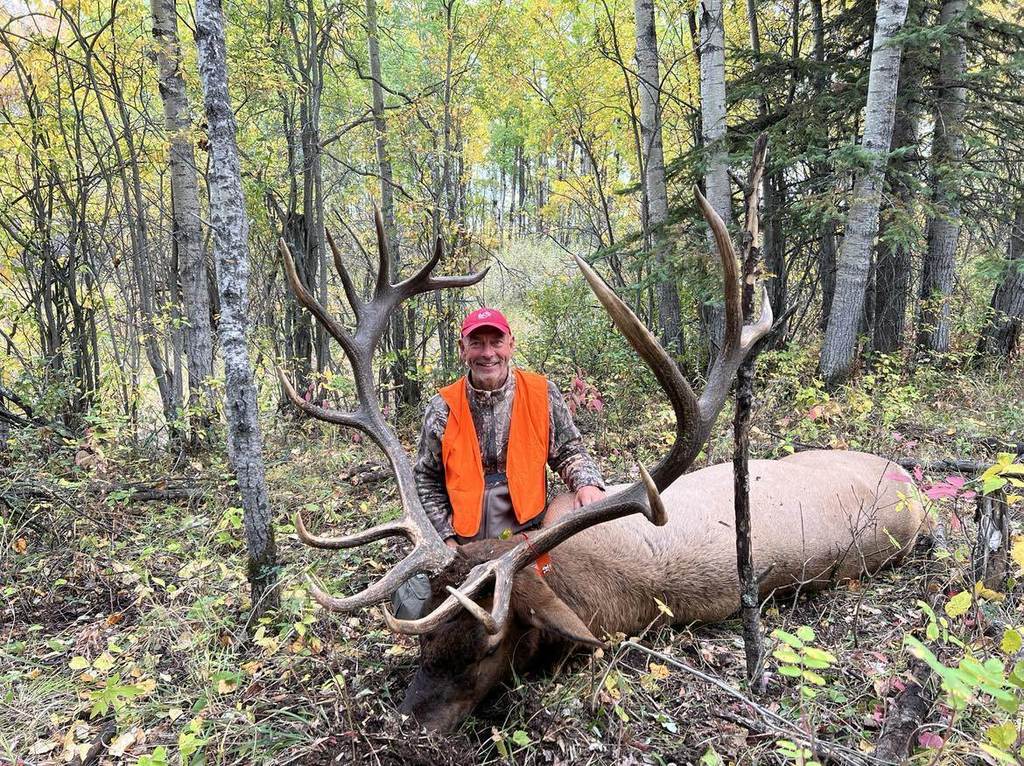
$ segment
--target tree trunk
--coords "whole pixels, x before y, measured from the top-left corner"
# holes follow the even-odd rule
[[[905,321],[912,270],[914,187],[910,180],[911,162],[901,155],[891,158],[884,180],[891,202],[880,214],[880,232],[876,253],[874,302],[875,306],[871,346],[874,351],[884,353],[901,352],[905,328]],[[905,52],[901,61],[897,102],[891,145],[893,151],[913,149],[917,144],[918,103],[920,95],[921,53],[913,48]],[[908,25],[920,25],[923,3],[913,2],[908,11]]]
[[[249,224],[245,210],[236,138],[236,123],[229,99],[224,23],[219,0],[201,0],[197,3],[196,34],[200,73],[203,87],[210,151],[209,181],[210,217],[220,299],[220,317],[218,329],[225,366],[226,413],[228,424],[228,453],[241,496],[248,555],[248,569],[252,599],[250,623],[278,603],[276,552],[271,512],[265,478],[257,400],[247,344],[249,257],[248,240]]]
[[[866,168],[858,173],[854,186],[844,239],[838,257],[835,292],[820,358],[821,373],[829,387],[843,383],[851,374],[856,356],[857,336],[861,321],[871,261],[871,252],[878,227],[881,192],[893,128],[902,45],[892,39],[902,28],[907,14],[908,0],[880,0],[876,15],[865,116],[862,148],[866,156]]]
[[[400,280],[401,259],[395,211],[393,170],[387,146],[387,128],[379,49],[376,0],[366,0],[367,39],[371,82],[372,111],[375,134],[375,147],[381,190],[381,213],[384,225],[384,232],[390,258],[390,268],[392,280]],[[394,312],[391,321],[391,339],[395,360],[392,370],[392,381],[396,388],[396,404],[412,406],[418,401],[418,386],[413,376],[409,376],[409,365],[414,358],[412,350],[409,346],[403,312]]]
[[[1006,267],[994,291],[991,301],[992,317],[983,329],[978,345],[978,352],[1001,357],[1005,361],[1009,361],[1019,346],[1021,330],[1024,325],[1024,198],[1018,203],[1008,242]]]
[[[636,40],[636,54],[644,182],[646,189],[654,258],[660,273],[657,282],[659,321],[663,344],[671,353],[680,354],[683,347],[681,312],[673,262],[671,241],[665,230],[668,214],[668,204],[662,136],[660,93],[661,88],[654,5],[653,0],[635,0]]]
[[[732,220],[726,137],[726,101],[723,5],[721,0],[707,0],[701,4],[700,19],[701,52],[700,65],[702,140],[705,150],[705,196],[728,228]],[[711,360],[715,359],[720,349],[724,330],[724,308],[722,303],[709,299],[701,305],[701,315]],[[714,239],[709,229],[708,242],[710,252],[714,252]],[[710,255],[707,263],[714,263],[714,258]]]
[[[928,221],[928,246],[924,261],[921,289],[921,305],[917,344],[920,349],[938,353],[948,352],[950,345],[950,309],[949,300],[953,287],[956,251],[960,232],[960,194],[958,178],[964,150],[962,134],[966,103],[966,90],[962,85],[966,70],[966,45],[962,26],[968,0],[943,0],[939,21],[947,29],[942,44],[939,64],[938,93],[932,151],[932,202],[938,213]]]
[[[165,128],[170,144],[169,155],[173,226],[186,323],[184,341],[189,380],[190,442],[193,447],[198,446],[200,437],[209,430],[215,408],[214,396],[209,382],[213,375],[213,352],[209,298],[207,287],[208,276],[202,248],[197,174],[185,84],[180,68],[181,58],[177,25],[177,14],[174,0],[152,0],[151,5],[154,24],[153,33],[157,43],[157,60],[164,111]]]

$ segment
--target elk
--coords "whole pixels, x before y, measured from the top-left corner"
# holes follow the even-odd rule
[[[650,472],[639,465],[640,481],[612,489],[603,500],[574,511],[570,494],[558,496],[550,504],[543,529],[507,540],[481,540],[450,550],[430,523],[416,494],[411,461],[383,416],[373,391],[372,356],[391,312],[406,298],[430,290],[476,284],[486,272],[454,277],[431,277],[442,253],[439,241],[432,258],[416,275],[392,285],[380,217],[376,217],[379,265],[374,296],[367,303],[358,297],[331,238],[335,262],[357,323],[352,333],[337,323],[299,281],[285,242],[279,243],[289,281],[298,298],[339,342],[352,365],[359,405],[351,412],[328,410],[301,399],[281,372],[282,386],[294,405],[313,417],[362,430],[382,448],[394,472],[403,509],[402,517],[341,538],[311,534],[298,514],[295,520],[299,537],[314,548],[347,549],[392,536],[404,536],[413,548],[393,569],[359,593],[343,597],[329,595],[310,581],[310,594],[327,609],[344,613],[384,602],[409,576],[423,571],[431,576],[432,598],[428,615],[403,621],[382,607],[387,624],[396,633],[420,636],[421,662],[399,710],[429,728],[445,732],[460,723],[492,688],[533,661],[577,645],[602,646],[601,635],[636,632],[661,617],[656,597],[670,608],[676,623],[721,620],[738,609],[732,465],[718,465],[685,474],[709,437],[739,364],[772,326],[772,314],[764,290],[759,320],[743,325],[736,255],[724,224],[698,191],[697,201],[712,230],[724,273],[726,322],[723,345],[699,398],[652,334],[582,258],[575,262],[612,320],[655,374],[673,407],[677,423],[674,444]],[[856,452],[818,451],[750,463],[753,550],[762,599],[778,591],[819,588],[877,570],[902,558],[926,522],[905,471],[883,458]],[[543,577],[531,563],[548,552],[552,570]]]

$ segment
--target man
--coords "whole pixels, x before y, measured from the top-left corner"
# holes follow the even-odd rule
[[[431,521],[450,548],[474,540],[508,536],[541,525],[546,507],[546,465],[559,474],[574,496],[574,508],[602,499],[606,490],[599,470],[585,449],[560,390],[542,376],[510,366],[516,344],[505,316],[496,309],[482,308],[470,313],[462,323],[459,352],[468,374],[440,391],[426,407],[414,472],[419,497]],[[408,619],[418,617],[431,592],[426,577],[414,577],[399,589],[392,601],[396,616]]]
[[[556,386],[545,378],[510,366],[516,344],[505,316],[496,309],[484,308],[471,312],[462,323],[459,352],[468,374],[444,389],[427,404],[415,470],[418,493],[431,521],[450,547],[476,539],[506,536],[541,524],[546,504],[546,464],[559,474],[575,497],[575,508],[595,501],[604,496],[604,484],[598,469],[586,451],[563,398]]]

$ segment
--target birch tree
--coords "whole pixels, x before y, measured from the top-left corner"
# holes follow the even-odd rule
[[[838,256],[835,291],[820,357],[820,368],[827,385],[833,386],[847,380],[855,361],[858,331],[860,327],[871,262],[872,249],[878,229],[881,194],[893,130],[902,46],[892,38],[902,29],[908,11],[908,0],[880,0],[876,12],[862,144],[863,167],[856,175],[843,242]]]
[[[933,204],[938,212],[928,223],[928,246],[924,261],[921,289],[921,308],[917,342],[918,348],[940,353],[948,351],[950,343],[950,312],[949,299],[953,286],[956,251],[961,227],[958,174],[964,151],[962,132],[966,106],[966,90],[963,85],[966,68],[966,44],[961,27],[967,0],[943,0],[938,23],[945,29],[940,52],[937,104],[932,148]]]
[[[263,459],[256,393],[248,349],[249,222],[245,210],[236,137],[237,127],[229,96],[224,24],[220,0],[198,0],[196,33],[208,131],[210,158],[209,178],[210,218],[220,301],[219,335],[225,367],[225,408],[228,425],[228,454],[241,496],[252,600],[252,621],[278,602],[276,550]]]
[[[160,92],[163,100],[165,128],[169,145],[169,160],[174,242],[177,252],[186,325],[184,333],[189,385],[188,407],[191,413],[190,438],[192,445],[196,446],[199,434],[209,428],[214,404],[209,382],[213,374],[213,354],[207,267],[205,262],[201,238],[198,178],[191,135],[191,123],[184,79],[180,70],[181,60],[175,0],[152,0],[153,34],[157,44],[156,50]]]
[[[660,328],[665,347],[678,353],[682,348],[680,305],[671,257],[671,240],[666,236],[665,227],[668,217],[668,204],[663,147],[660,98],[661,90],[654,5],[653,0],[635,0],[636,48],[643,174],[648,206],[648,223],[653,235],[654,257],[661,275],[657,288]]]
[[[705,0],[701,3],[700,24],[701,54],[700,59],[700,76],[702,140],[705,150],[705,196],[728,228],[732,221],[726,138],[726,97],[724,43],[724,21],[722,0]],[[723,307],[721,303],[709,302],[702,304],[701,312],[710,347],[710,359],[716,358],[720,347],[723,330]],[[714,249],[713,234],[708,231],[708,248]]]

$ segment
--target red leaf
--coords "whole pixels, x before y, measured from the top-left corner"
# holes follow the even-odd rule
[[[911,479],[904,473],[895,471],[885,474],[884,478],[893,481],[903,483],[910,483]]]
[[[963,487],[965,483],[965,479],[960,476],[948,476],[946,479],[946,483],[958,489]]]
[[[913,476],[916,481],[921,482],[923,479],[923,471],[920,465],[916,465],[913,470]]]
[[[923,732],[919,734],[918,739],[919,744],[923,747],[933,749],[938,749],[942,747],[944,743],[944,741],[942,737],[931,732]]]

